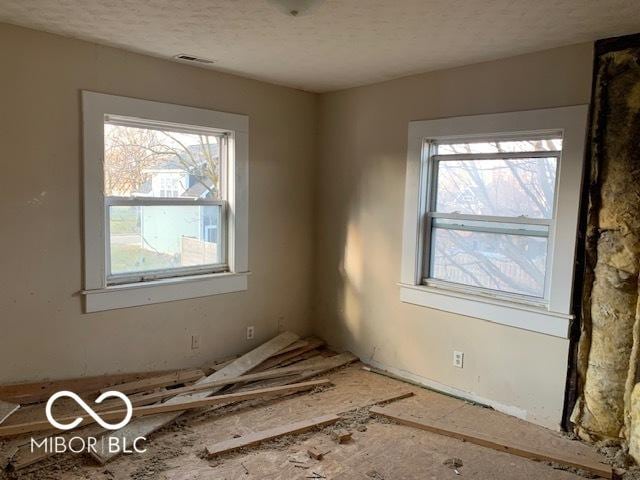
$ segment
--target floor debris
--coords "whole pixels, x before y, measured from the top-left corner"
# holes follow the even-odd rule
[[[469,423],[482,431],[491,431],[495,422],[503,432],[514,432],[514,438],[537,439],[536,445],[546,445],[546,438],[558,443],[557,450],[577,453],[588,452],[582,441],[574,441],[487,409],[480,409],[467,403],[385,377],[361,371],[361,364],[345,366],[353,361],[349,354],[300,355],[300,361],[291,364],[287,354],[301,348],[303,341],[296,340],[280,359],[286,358],[287,366],[277,366],[274,370],[301,366],[300,372],[269,378],[271,374],[255,376],[248,382],[238,381],[224,386],[215,394],[224,395],[308,380],[322,362],[332,369],[328,377],[336,386],[285,398],[257,398],[215,407],[201,408],[185,414],[152,435],[146,444],[148,451],[144,456],[132,455],[122,456],[107,467],[91,465],[90,456],[60,455],[46,459],[16,472],[0,472],[1,480],[189,480],[270,478],[274,480],[360,478],[372,480],[453,478],[456,473],[463,476],[501,480],[532,478],[551,480],[581,479],[577,470],[555,470],[544,463],[506,455],[416,429],[409,429],[390,420],[371,414],[372,406],[389,403],[385,408],[406,413],[415,419],[431,414],[433,419],[461,419],[459,425]],[[340,417],[333,425],[299,434],[289,434],[209,459],[204,447],[226,440],[243,441],[252,433],[288,425],[300,420],[329,414]],[[6,421],[8,425],[41,419],[42,405],[30,405],[20,409]],[[613,462],[624,463],[624,455],[613,444],[600,446]],[[352,434],[352,441],[336,445],[337,433],[343,430]],[[623,480],[640,480],[631,468]],[[596,459],[596,454],[584,453],[589,458]],[[491,417],[491,422],[476,421]],[[245,375],[255,375],[254,369]],[[138,378],[126,378],[130,383]],[[183,386],[171,386],[179,391]]]

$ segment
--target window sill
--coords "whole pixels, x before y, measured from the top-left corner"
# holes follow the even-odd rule
[[[247,279],[249,272],[241,273],[223,273],[156,280],[152,281],[121,285],[116,285],[94,290],[86,290],[81,293],[85,296],[85,312],[87,313],[180,300],[242,291],[247,290]]]
[[[569,326],[572,315],[549,311],[544,307],[531,305],[448,290],[442,288],[420,285],[413,285],[400,283],[400,300],[403,302],[459,314],[517,328],[562,338],[568,338]]]

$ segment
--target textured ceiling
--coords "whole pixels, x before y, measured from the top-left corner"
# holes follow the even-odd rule
[[[210,68],[312,91],[328,91],[377,82],[416,73],[479,62],[559,46],[640,31],[640,0],[325,0],[304,15],[293,17],[285,14],[270,0],[0,0],[0,21],[47,31],[162,57],[185,53],[215,60]]]

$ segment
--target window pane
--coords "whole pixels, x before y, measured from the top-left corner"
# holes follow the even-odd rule
[[[152,129],[139,128],[105,123],[104,128],[105,139],[104,186],[106,196],[137,197],[181,197],[188,198],[221,199],[221,170],[219,137],[212,135],[194,134]]]
[[[432,236],[431,278],[467,285],[543,298],[544,294],[545,271],[547,248],[547,238],[475,232],[433,228]]]
[[[436,208],[437,212],[513,217],[524,216],[535,218],[552,219],[556,177],[556,157],[544,158],[507,159],[489,160],[448,160],[438,162],[438,170]]]
[[[442,155],[455,154],[496,153],[500,152],[505,153],[527,152],[540,151],[560,151],[562,148],[562,138],[550,138],[548,139],[511,140],[495,141],[468,142],[454,143],[440,143],[436,145],[436,154]]]
[[[217,205],[211,206],[113,206],[109,208],[111,273],[117,274],[216,264],[223,263],[221,247],[221,207]]]

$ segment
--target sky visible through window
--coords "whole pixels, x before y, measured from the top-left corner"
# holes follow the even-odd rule
[[[110,271],[112,275],[156,271],[222,263],[221,232],[222,206],[197,204],[201,200],[223,200],[219,136],[179,132],[104,123],[105,150],[104,175],[106,197],[147,199],[194,200],[193,204],[133,205],[110,205],[108,215],[110,235]]]
[[[431,236],[430,277],[450,282],[536,297],[544,297],[547,257],[549,224],[553,218],[558,160],[555,152],[562,150],[561,138],[437,144],[436,151],[438,157],[434,212],[445,218],[433,220]],[[522,158],[491,158],[491,154],[517,154]],[[482,158],[465,157],[461,159],[447,156],[457,154],[470,155],[481,154]],[[550,152],[548,156],[526,156],[525,152]],[[519,219],[522,224],[509,223],[509,219]],[[460,215],[471,215],[473,219],[459,219]]]

